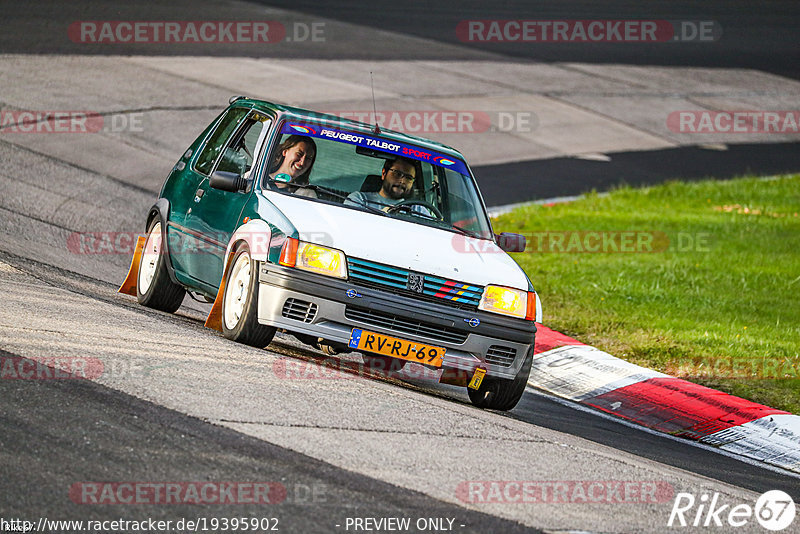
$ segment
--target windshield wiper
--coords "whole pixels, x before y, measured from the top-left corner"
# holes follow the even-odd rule
[[[402,204],[389,205],[387,213],[406,212],[411,215],[418,216],[431,221],[441,221],[443,220],[437,217],[426,208],[426,211],[420,211],[413,209],[419,205],[406,204]]]
[[[448,228],[452,230],[456,230],[457,232],[467,236],[479,239],[490,239],[476,233],[454,225],[449,224]]]

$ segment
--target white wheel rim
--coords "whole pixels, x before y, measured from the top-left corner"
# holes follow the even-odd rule
[[[141,255],[137,285],[141,294],[145,294],[150,288],[156,273],[159,258],[161,251],[161,243],[162,239],[160,222],[158,222],[152,228],[148,236]]]
[[[251,275],[250,268],[250,258],[248,252],[243,252],[236,260],[226,285],[223,312],[223,316],[226,327],[230,330],[234,329],[239,322],[243,314],[247,301]]]

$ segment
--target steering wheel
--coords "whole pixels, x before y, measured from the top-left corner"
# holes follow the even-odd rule
[[[386,213],[391,213],[399,211],[406,211],[410,213],[430,217],[429,215],[412,210],[412,206],[421,206],[426,208],[436,216],[440,220],[444,220],[444,217],[438,208],[429,202],[422,200],[405,200],[388,208]]]

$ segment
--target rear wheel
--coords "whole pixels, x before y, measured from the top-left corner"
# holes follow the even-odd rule
[[[160,220],[156,218],[151,224],[140,259],[136,288],[138,302],[143,305],[152,308],[171,313],[176,311],[180,307],[185,295],[185,288],[171,281],[166,265],[166,258],[162,241],[162,228]]]
[[[224,336],[229,339],[252,346],[262,348],[269,344],[276,332],[275,328],[260,324],[257,319],[258,293],[257,265],[250,255],[248,246],[242,242],[237,248],[230,267],[227,272],[222,305],[222,328]]]
[[[510,410],[516,406],[523,394],[531,371],[533,355],[533,346],[528,352],[522,366],[514,379],[506,379],[486,377],[478,390],[468,388],[468,394],[471,401],[476,407],[506,411]]]

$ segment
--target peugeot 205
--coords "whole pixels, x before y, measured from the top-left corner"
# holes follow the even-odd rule
[[[531,369],[537,321],[541,320],[541,304],[527,275],[506,252],[524,251],[525,239],[517,234],[494,234],[475,180],[462,155],[452,148],[424,139],[333,116],[237,96],[185,152],[172,169],[146,219],[146,236],[140,236],[130,271],[120,291],[136,296],[142,305],[172,313],[178,309],[187,293],[214,303],[205,324],[232,340],[265,348],[279,329],[331,354],[348,351],[361,353],[366,365],[397,371],[410,361],[442,372],[440,381],[464,385],[474,406],[509,411],[523,395]]]

